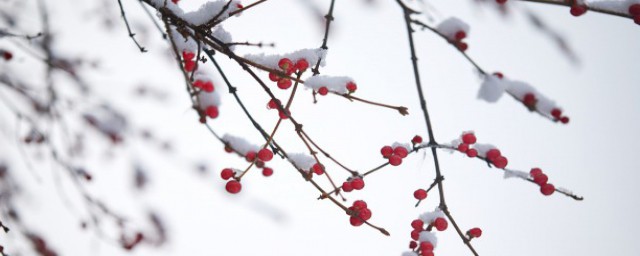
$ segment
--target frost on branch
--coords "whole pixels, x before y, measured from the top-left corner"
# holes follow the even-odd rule
[[[555,121],[559,121],[565,124],[569,122],[569,118],[562,115],[562,110],[555,102],[536,90],[537,89],[525,82],[510,80],[499,73],[495,73],[492,75],[485,75],[484,80],[478,93],[478,98],[482,99],[488,102],[497,102],[505,92],[511,95],[512,97],[521,102],[531,111],[537,112],[543,116]]]
[[[309,88],[323,95],[327,94],[322,92],[326,89],[321,88],[326,88],[329,92],[333,92],[339,94],[345,94],[353,91],[348,88],[350,84],[356,84],[352,78],[344,76],[314,76],[307,79],[304,84],[306,88]]]
[[[420,215],[419,219],[428,224],[428,223],[432,223],[438,218],[444,218],[445,216],[441,209],[440,208],[436,208],[434,211],[426,212]],[[433,243],[435,247],[435,245],[437,244]]]
[[[258,152],[260,148],[259,146],[250,143],[243,138],[234,136],[233,135],[225,134],[222,138],[222,140],[234,150],[244,156],[245,154],[246,156],[248,152]]]
[[[275,70],[279,70],[280,68],[278,64],[280,60],[285,58],[289,59],[295,63],[299,60],[304,59],[310,64],[314,64],[321,60],[320,66],[324,66],[326,63],[326,55],[327,51],[323,49],[319,48],[313,49],[302,49],[291,53],[283,54],[273,54],[267,55],[263,53],[259,54],[248,54],[244,56],[244,58],[264,66]]]
[[[180,6],[172,1],[160,0],[150,0],[151,4],[157,9],[165,7],[173,14],[181,18],[191,24],[196,26],[200,26],[212,22],[218,23],[228,18],[232,12],[239,10],[242,6],[239,1],[232,1],[230,2],[222,0],[208,2],[200,6],[199,10],[185,13]]]
[[[288,156],[289,160],[299,169],[303,171],[308,173],[317,162],[314,158],[308,155],[301,153],[289,153]]]
[[[200,110],[204,112],[208,117],[213,118],[211,119],[216,118],[219,114],[220,97],[217,92],[217,91],[208,92],[204,91],[202,91],[198,94],[199,106]]]
[[[508,86],[507,82],[497,77],[492,75],[487,75],[482,83],[478,94],[478,98],[482,99],[488,102],[492,103],[496,102],[501,98]]]
[[[468,24],[461,20],[455,17],[451,17],[439,23],[436,28],[437,31],[452,41],[461,40],[459,32],[464,32],[465,36],[469,34],[469,30],[470,28]]]
[[[421,242],[428,242],[432,244],[434,248],[438,246],[437,245],[438,240],[435,234],[435,233],[428,231],[422,231],[421,233],[420,231],[419,239],[417,239]]]

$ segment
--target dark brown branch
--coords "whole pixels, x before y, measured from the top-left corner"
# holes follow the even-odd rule
[[[135,38],[135,34],[133,33],[131,29],[128,21],[126,17],[124,9],[122,5],[121,0],[117,0],[118,2],[121,13],[121,16],[126,26],[128,33],[128,35],[132,40],[140,51],[141,52],[143,53],[147,51],[144,47],[143,48]]]

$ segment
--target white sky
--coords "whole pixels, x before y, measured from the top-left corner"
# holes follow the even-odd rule
[[[640,56],[640,29],[631,20],[591,13],[575,19],[565,7],[518,3],[508,18],[474,1],[430,1],[438,11],[437,20],[455,15],[471,25],[468,54],[487,71],[499,70],[512,79],[526,81],[560,104],[571,119],[570,125],[558,125],[527,111],[521,104],[505,96],[495,105],[475,99],[480,82],[471,65],[446,42],[427,31],[415,34],[420,70],[437,142],[448,142],[466,130],[475,130],[479,142],[496,144],[509,159],[509,167],[524,171],[541,166],[552,182],[587,198],[580,203],[560,195],[543,197],[536,186],[520,180],[503,180],[501,172],[459,154],[440,153],[448,205],[463,230],[481,226],[484,235],[472,243],[481,255],[639,255],[640,247],[635,238],[640,227],[637,146],[640,142],[640,106],[638,102],[640,74],[635,65]],[[348,194],[348,200],[365,199],[373,213],[372,222],[387,229],[393,235],[388,238],[369,228],[349,226],[347,216],[331,203],[316,200],[318,193],[282,160],[274,165],[275,175],[267,179],[255,172],[243,179],[243,191],[238,196],[228,196],[218,173],[224,167],[244,168],[244,161],[223,153],[222,146],[200,125],[191,110],[176,64],[165,55],[167,47],[135,1],[123,0],[129,19],[149,53],[139,55],[118,16],[116,1],[107,1],[109,9],[87,0],[44,1],[51,7],[54,31],[59,34],[58,50],[101,61],[98,71],[85,70],[100,96],[113,101],[117,108],[127,113],[134,127],[152,127],[160,137],[171,139],[174,144],[173,158],[138,141],[127,144],[127,148],[105,149],[109,145],[99,140],[86,164],[96,166],[91,190],[113,207],[132,216],[137,224],[147,207],[158,210],[169,228],[169,243],[161,248],[137,247],[134,255],[400,255],[409,245],[410,222],[422,212],[431,210],[438,204],[435,191],[417,210],[411,193],[418,187],[427,187],[435,176],[431,156],[413,155],[398,168],[388,168],[367,178],[365,190]],[[309,134],[332,155],[362,172],[383,162],[378,149],[397,141],[407,142],[416,134],[426,135],[410,65],[407,37],[400,9],[393,1],[380,1],[373,7],[358,1],[337,1],[329,44],[328,65],[320,71],[324,74],[352,76],[358,83],[358,97],[409,107],[410,115],[403,117],[391,111],[348,101],[335,97],[321,97],[314,106],[309,91],[296,96],[293,111]],[[32,227],[43,232],[62,255],[124,255],[123,251],[78,228],[81,205],[65,208],[53,182],[56,170],[40,169],[43,181],[37,184],[27,172],[21,176],[27,191],[22,207]],[[237,41],[276,43],[276,49],[239,48],[238,52],[287,52],[321,45],[323,27],[301,1],[272,0],[224,24]],[[234,62],[218,57],[248,107],[268,131],[275,123],[277,114],[264,108],[268,98]],[[230,96],[224,92],[220,118],[212,122],[215,131],[242,136],[258,144],[261,139]],[[573,66],[549,39],[532,28],[517,9],[530,8],[567,39],[582,62]],[[129,159],[138,160],[153,173],[151,186],[144,194],[131,196]],[[451,227],[439,236],[437,255],[471,255]],[[140,82],[168,93],[167,102],[139,100],[131,95]],[[275,137],[291,151],[304,152],[289,123]],[[22,165],[13,139],[3,126],[2,150],[12,164]],[[197,175],[192,166],[203,159],[213,170],[207,175]],[[25,246],[2,233],[0,241],[6,248]],[[106,32],[102,26],[103,14],[114,19],[114,29]],[[347,175],[335,168],[329,170],[340,181]],[[26,62],[17,57],[19,71],[26,72]],[[198,6],[195,0],[181,0],[186,7]],[[329,1],[315,1],[325,12]],[[120,160],[106,158],[107,152]],[[217,89],[226,92],[220,82]],[[214,74],[213,66],[206,66]]]

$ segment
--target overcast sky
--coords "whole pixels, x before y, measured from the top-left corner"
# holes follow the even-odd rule
[[[570,255],[639,255],[640,247],[635,240],[640,224],[637,147],[640,143],[640,111],[637,62],[640,58],[640,27],[627,19],[592,13],[576,18],[570,15],[568,8],[515,1],[506,17],[490,6],[470,1],[431,1],[435,22],[454,15],[470,24],[468,55],[487,71],[500,71],[512,79],[526,81],[560,105],[571,119],[568,125],[557,124],[531,112],[508,96],[493,104],[476,99],[481,80],[470,63],[443,39],[427,31],[415,33],[420,70],[437,142],[449,142],[466,130],[474,130],[479,142],[497,145],[509,159],[509,168],[526,171],[535,166],[543,169],[552,183],[586,197],[581,203],[557,194],[545,198],[532,183],[502,177],[502,172],[458,153],[439,152],[448,206],[463,230],[480,226],[485,233],[472,243],[481,255],[561,256]],[[85,70],[97,93],[128,114],[132,128],[150,127],[161,137],[172,140],[174,151],[169,156],[139,141],[112,148],[100,141],[84,163],[98,166],[91,190],[113,207],[143,224],[141,216],[149,208],[157,210],[168,225],[169,243],[161,248],[137,247],[132,255],[399,255],[408,249],[410,224],[420,213],[432,210],[438,203],[435,191],[416,209],[412,191],[428,186],[435,176],[431,156],[420,153],[408,157],[400,167],[387,168],[367,178],[365,190],[347,194],[348,204],[357,199],[365,199],[373,213],[372,222],[390,231],[389,238],[366,226],[352,227],[343,211],[327,201],[316,200],[319,193],[282,159],[273,164],[276,173],[268,179],[255,172],[243,177],[243,191],[231,197],[225,191],[218,172],[225,167],[245,168],[245,161],[223,152],[223,147],[199,124],[191,108],[176,64],[167,55],[168,46],[134,0],[122,0],[134,29],[150,53],[140,54],[128,37],[115,1],[45,1],[51,10],[53,32],[60,34],[56,46],[59,51],[101,61],[97,71]],[[359,171],[366,171],[384,162],[378,149],[394,142],[408,142],[415,133],[427,137],[411,69],[407,37],[400,8],[392,1],[376,1],[373,6],[360,1],[337,1],[326,66],[321,73],[355,78],[359,97],[409,108],[410,115],[402,117],[395,112],[327,95],[314,104],[309,90],[297,95],[291,111],[315,140],[336,158]],[[51,245],[63,255],[125,255],[121,249],[78,227],[84,211],[70,188],[72,209],[66,208],[54,185],[55,170],[39,170],[43,180],[38,184],[26,171],[21,179],[26,183],[23,209],[33,227],[49,237]],[[238,48],[238,53],[283,53],[320,46],[324,28],[320,20],[304,1],[271,0],[223,24],[236,41],[275,43],[276,48]],[[277,120],[277,114],[264,108],[269,96],[236,64],[221,55],[218,59],[254,115],[269,131]],[[222,97],[221,116],[210,123],[217,132],[244,137],[256,144],[264,143],[226,90],[219,85]],[[528,9],[537,14],[566,39],[580,61],[570,61],[550,38],[533,28],[522,13]],[[451,227],[439,236],[437,255],[472,255]],[[152,172],[150,187],[142,194],[136,194],[131,187],[130,159]],[[275,137],[292,152],[305,152],[291,125],[286,123]],[[1,153],[13,164],[24,167],[13,138],[3,130]],[[167,94],[167,101],[139,100],[132,93],[141,82]],[[211,168],[209,174],[199,175],[192,166],[203,161]],[[13,238],[0,234],[3,246],[25,247]],[[338,181],[347,178],[346,173],[331,165],[329,170]],[[328,0],[311,1],[322,13],[328,9]],[[181,0],[186,9],[197,7],[201,1]],[[113,18],[113,30],[104,30],[104,17]],[[33,17],[33,29],[38,29],[37,17]],[[25,72],[26,59],[17,69]],[[208,66],[209,73],[218,76],[212,66]]]

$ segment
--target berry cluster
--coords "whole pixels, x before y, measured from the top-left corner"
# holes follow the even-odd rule
[[[393,166],[398,166],[402,163],[402,159],[406,157],[408,155],[409,151],[405,146],[402,145],[388,146],[389,145],[382,147],[380,151],[383,157],[387,159],[388,159],[389,164]]]
[[[473,144],[475,144],[477,140],[475,135],[471,132],[464,132],[461,136],[461,142],[457,146],[457,150],[465,154],[469,157],[478,157],[479,153],[483,153],[486,160],[492,164],[496,167],[502,169],[506,167],[508,163],[508,159],[502,155],[499,149],[493,148],[486,150],[486,152],[480,152],[475,148],[471,148]]]
[[[241,183],[235,179],[237,179],[237,173],[240,171],[229,168],[226,168],[221,171],[221,178],[224,180],[230,180],[227,182],[225,187],[226,191],[232,194],[235,194],[240,192],[242,187]],[[231,180],[228,179],[234,178]]]
[[[351,81],[347,83],[344,85],[348,92],[348,93],[352,93],[356,91],[357,89],[357,85],[353,82]],[[325,86],[320,86],[316,91],[318,94],[324,96],[328,94],[330,90],[329,89],[329,88]]]
[[[438,217],[430,218],[433,214],[427,214],[426,222],[422,219],[416,219],[411,222],[411,226],[413,229],[411,232],[411,236],[412,240],[409,245],[410,249],[414,250],[421,256],[433,256],[434,254],[433,250],[437,241],[434,234],[430,232],[434,228],[439,231],[443,231],[447,229],[448,223],[446,219],[442,217]]]
[[[562,115],[562,110],[558,108],[553,108],[550,113],[552,117],[553,117],[555,121],[559,121],[564,124],[567,124],[569,121],[569,117],[567,116]]]
[[[243,140],[239,140],[236,138],[230,136],[226,136],[225,151],[229,153],[236,153],[242,157],[248,162],[260,169],[262,169],[263,176],[268,177],[273,174],[273,169],[264,165],[265,163],[270,161],[273,159],[274,155],[272,151],[266,148],[262,148],[256,152],[257,151],[246,149],[249,147],[253,147]],[[235,194],[241,191],[242,186],[240,182],[242,171],[229,168],[226,168],[221,171],[220,175],[223,180],[229,180],[225,187],[228,193]],[[235,149],[233,143],[235,143]]]
[[[193,86],[202,90],[206,92],[213,92],[215,88],[212,81],[199,79],[194,82],[193,81]]]
[[[267,108],[270,109],[277,109],[279,114],[279,117],[282,119],[286,119],[288,118],[287,114],[279,109],[278,106],[278,105],[282,105],[281,104],[280,100],[276,99],[271,99],[267,104]],[[287,109],[285,109],[286,112],[290,114],[290,111]]]
[[[356,176],[358,177],[350,177],[347,181],[343,182],[342,186],[342,190],[345,192],[350,192],[354,190],[360,190],[364,188],[365,184],[364,179],[363,181],[362,177]]]
[[[350,224],[353,226],[360,226],[371,218],[372,214],[371,210],[367,208],[367,203],[362,200],[358,200],[353,202],[352,206],[348,208],[347,214],[351,216],[350,219]]]
[[[534,183],[538,184],[540,187],[540,191],[543,195],[548,196],[554,193],[555,192],[555,188],[553,184],[548,183],[548,176],[542,172],[543,171],[539,168],[532,168],[529,174],[531,178],[532,178]]]
[[[633,17],[634,22],[639,25],[640,25],[640,4],[636,3],[629,6],[628,10],[629,14]]]
[[[292,83],[291,78],[287,77],[297,71],[300,73],[306,71],[309,66],[308,61],[304,59],[300,59],[296,60],[295,64],[288,58],[281,58],[278,62],[278,67],[282,70],[279,70],[287,76],[281,76],[280,74],[273,72],[269,72],[269,79],[272,81],[277,83],[278,88],[285,90],[291,87]]]
[[[456,32],[452,41],[453,44],[461,51],[466,51],[468,48],[468,43],[461,41],[467,37],[466,31],[460,30]]]
[[[190,72],[194,71],[196,64],[195,59],[194,61],[195,55],[195,53],[190,51],[183,51],[182,54],[183,58],[184,66],[185,71]]]

